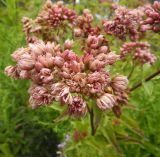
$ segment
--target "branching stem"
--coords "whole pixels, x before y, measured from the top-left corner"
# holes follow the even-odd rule
[[[89,105],[87,105],[88,110],[90,117],[91,132],[91,135],[94,136],[99,125],[100,119],[98,118],[94,124],[94,113],[93,108],[89,107]],[[149,81],[155,77],[160,74],[160,68],[159,70],[145,78],[144,81],[144,82],[148,82]],[[141,86],[142,86],[142,81],[139,82],[133,86],[130,90],[132,92],[133,91]]]
[[[144,81],[144,82],[148,82],[149,81],[155,77],[160,74],[160,68],[159,70],[145,78]],[[137,83],[130,89],[131,92],[140,87],[141,85],[142,87],[142,81],[141,81]]]

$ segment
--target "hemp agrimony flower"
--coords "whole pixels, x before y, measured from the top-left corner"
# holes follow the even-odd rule
[[[95,26],[94,22],[96,21],[90,10],[86,9],[83,10],[82,15],[79,15],[73,10],[64,5],[64,3],[60,1],[54,4],[49,0],[47,0],[43,8],[36,19],[33,20],[26,17],[22,19],[24,33],[25,33],[27,44],[26,48],[19,48],[11,55],[16,64],[15,66],[10,66],[6,67],[5,72],[8,76],[18,79],[26,79],[31,81],[31,86],[28,91],[30,95],[29,101],[31,106],[33,109],[45,105],[50,105],[57,101],[62,105],[66,105],[68,115],[78,118],[85,116],[88,111],[91,116],[92,112],[92,106],[96,105],[98,110],[104,111],[112,109],[116,116],[120,116],[121,112],[121,106],[128,103],[128,79],[121,74],[115,75],[109,67],[113,67],[116,62],[125,61],[128,55],[130,54],[132,60],[142,64],[148,63],[152,64],[156,61],[156,57],[151,52],[149,43],[139,41],[145,31],[150,30],[157,32],[159,31],[160,17],[160,3],[156,1],[153,5],[149,6],[140,7],[136,9],[129,9],[114,4],[115,13],[112,20],[108,20],[108,19],[101,21]],[[119,55],[112,51],[110,48],[109,42],[106,36],[106,33],[122,39],[129,39],[133,42],[127,42],[122,45]]]

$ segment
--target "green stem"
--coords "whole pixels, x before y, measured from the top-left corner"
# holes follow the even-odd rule
[[[91,131],[91,135],[94,136],[95,135],[95,131],[94,120],[94,113],[92,108],[90,111],[90,117]]]
[[[76,0],[73,0],[73,9],[75,9],[76,4]]]
[[[90,117],[90,119],[91,133],[92,136],[94,136],[96,131],[94,123],[94,112],[92,107],[91,109],[87,103],[88,112]]]
[[[128,79],[130,79],[134,71],[135,67],[135,65],[133,61],[131,70],[128,76]]]

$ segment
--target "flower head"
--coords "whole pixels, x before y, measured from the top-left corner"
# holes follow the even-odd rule
[[[111,84],[114,90],[117,91],[123,91],[127,89],[128,85],[128,81],[127,77],[126,77],[122,75],[116,75],[118,76],[114,77]]]
[[[33,85],[29,90],[30,98],[29,100],[32,107],[34,109],[42,105],[49,104],[47,105],[51,104],[51,103],[53,99],[51,95],[47,89],[45,87],[41,86],[35,86]]]
[[[114,95],[106,93],[105,94],[98,98],[97,101],[97,105],[100,110],[104,111],[108,109],[110,109],[117,105],[116,99],[115,99]]]
[[[72,103],[68,105],[68,111],[69,115],[76,117],[81,117],[85,115],[87,111],[87,108],[86,103],[81,97],[75,96],[74,95]]]

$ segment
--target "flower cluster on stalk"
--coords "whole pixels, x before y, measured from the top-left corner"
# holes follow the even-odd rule
[[[10,66],[6,67],[5,72],[8,76],[18,79],[24,79],[31,80],[31,86],[28,91],[29,91],[30,97],[29,101],[33,109],[43,105],[51,105],[54,101],[58,101],[62,105],[67,105],[68,115],[76,117],[82,117],[89,111],[88,106],[89,100],[91,99],[95,101],[98,108],[103,111],[110,109],[119,117],[120,111],[120,105],[128,103],[128,78],[120,74],[113,75],[111,71],[105,69],[106,67],[113,66],[115,62],[125,59],[126,55],[130,53],[133,55],[133,59],[138,61],[143,64],[148,63],[153,64],[157,58],[150,52],[148,43],[137,41],[143,32],[145,22],[152,18],[152,23],[149,24],[154,27],[159,24],[159,16],[158,11],[160,3],[155,2],[153,6],[140,8],[132,10],[119,6],[115,6],[115,17],[113,21],[105,20],[102,26],[93,26],[94,17],[88,9],[85,9],[81,15],[77,15],[74,11],[66,6],[60,1],[54,4],[49,0],[47,0],[41,12],[35,20],[30,19],[26,17],[22,18],[23,30],[25,34],[28,45],[26,48],[20,48],[11,55],[16,64],[15,66]],[[120,56],[110,50],[108,41],[103,33],[104,30],[107,34],[111,34],[121,39],[125,39],[127,37],[136,42],[130,42],[126,43],[122,46]],[[77,39],[81,43],[80,48],[75,50],[76,43]],[[72,39],[67,39],[66,34],[70,32]],[[145,11],[148,16],[146,20],[142,17],[146,15],[142,12]],[[82,55],[77,55],[80,51]],[[150,16],[154,13],[156,16]]]
[[[145,32],[145,31],[150,30],[154,31],[155,32],[160,32],[160,2],[156,1],[155,1],[153,5],[150,5],[146,6],[145,11],[146,18],[142,23],[141,30]]]
[[[103,23],[104,31],[108,34],[113,35],[123,40],[125,40],[127,37],[134,41],[140,38],[141,34],[141,29],[140,31],[141,26],[141,22],[143,19],[144,13],[144,9],[145,8],[141,7],[134,9],[128,9],[128,8],[116,5],[113,6],[113,7],[115,10],[114,16],[113,20],[104,20]]]
[[[152,64],[156,61],[156,57],[155,55],[151,53],[150,48],[150,44],[149,44],[146,42],[128,42],[124,44],[123,43],[121,50],[121,54],[120,52],[121,59],[125,59],[128,54],[130,54],[134,57],[132,59],[137,61],[138,63],[143,64],[147,63]]]

